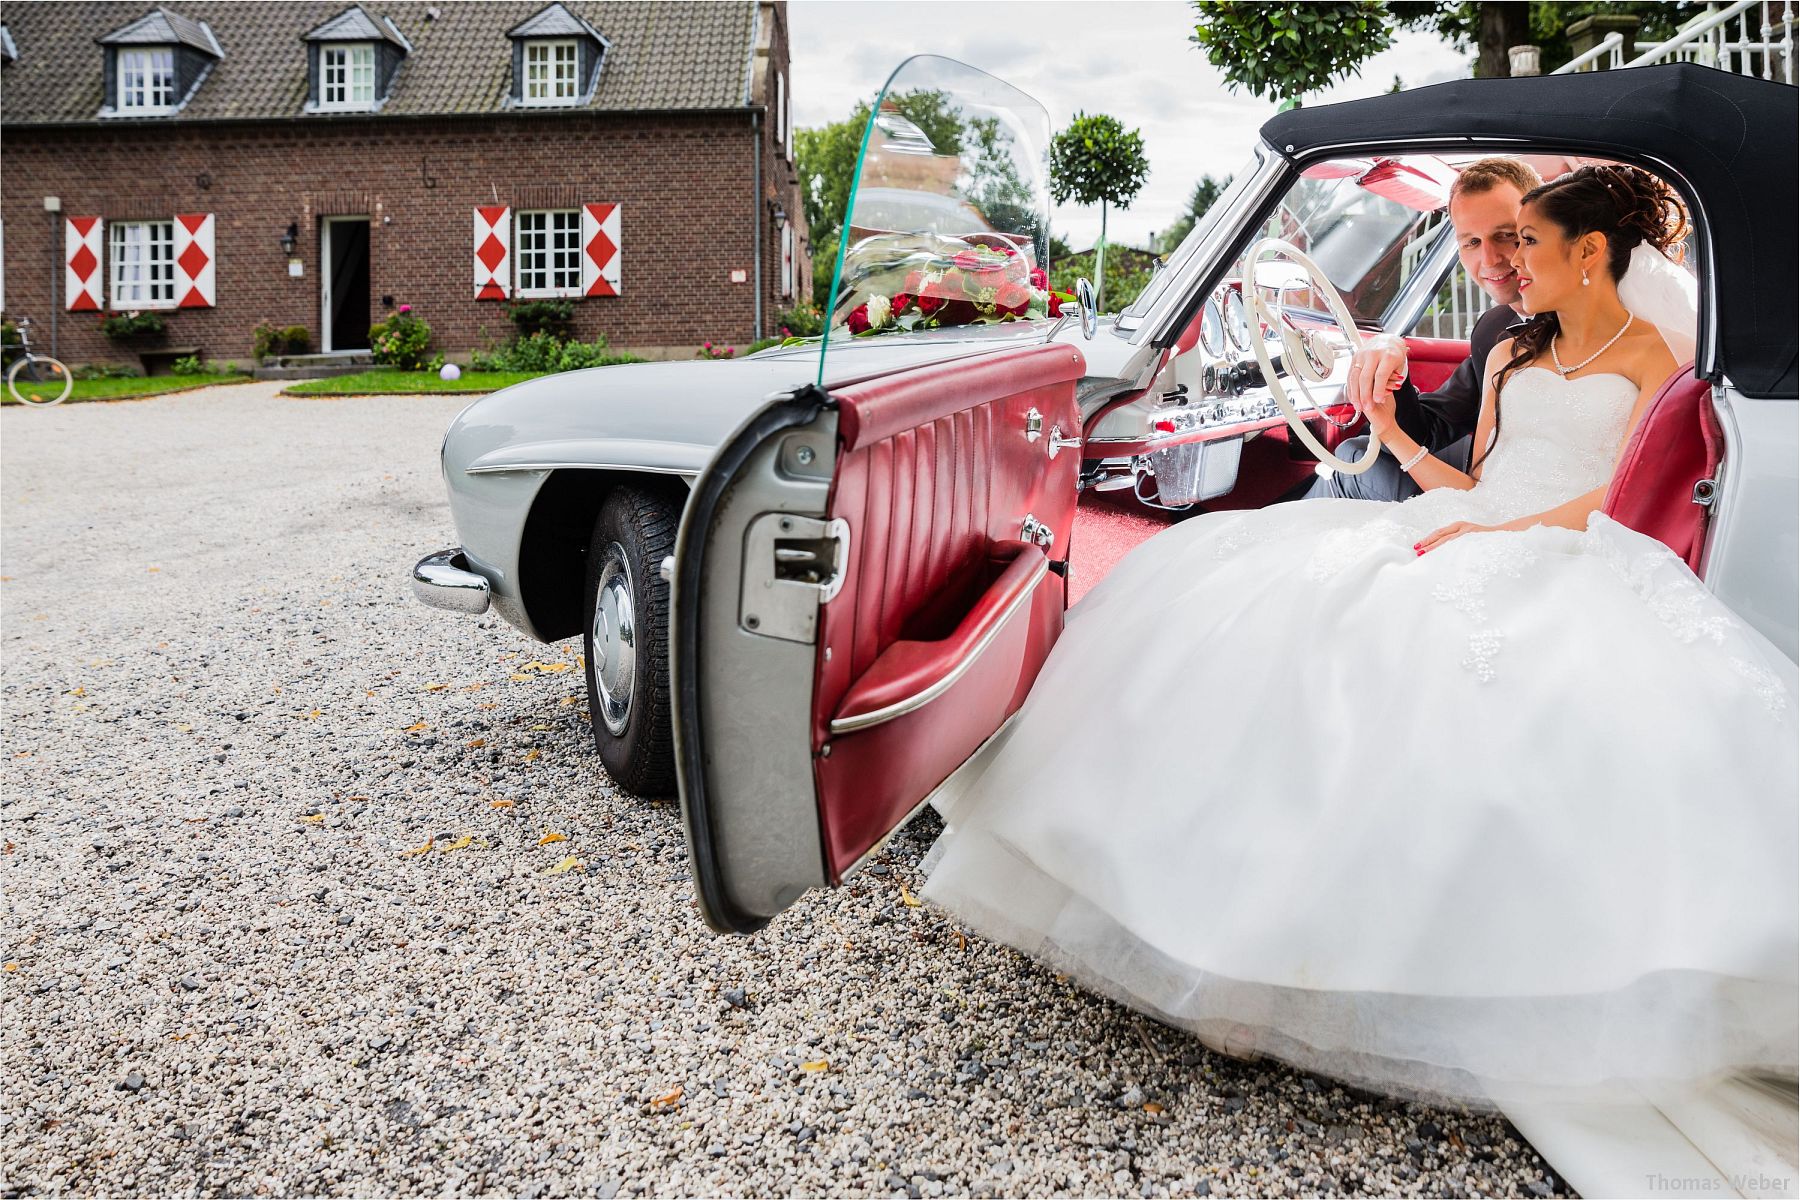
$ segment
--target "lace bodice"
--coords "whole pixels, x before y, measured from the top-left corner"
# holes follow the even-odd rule
[[[1603,373],[1567,379],[1544,367],[1527,367],[1510,376],[1500,397],[1500,434],[1482,468],[1480,481],[1474,490],[1437,489],[1403,504],[1409,528],[1421,520],[1433,528],[1456,519],[1495,523],[1546,510],[1599,487],[1608,479],[1640,389],[1625,376]]]

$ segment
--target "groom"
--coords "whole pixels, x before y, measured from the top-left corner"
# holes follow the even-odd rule
[[[1518,245],[1518,216],[1523,196],[1542,182],[1532,167],[1512,158],[1493,156],[1464,166],[1450,192],[1448,208],[1462,267],[1497,304],[1477,321],[1469,336],[1471,355],[1436,392],[1421,395],[1409,380],[1401,384],[1394,396],[1396,420],[1402,430],[1443,462],[1466,472],[1483,393],[1481,367],[1506,330],[1524,318],[1513,257]],[[1421,490],[1386,448],[1368,470],[1356,476],[1334,472],[1315,481],[1304,498],[1329,497],[1397,501],[1419,494]],[[1408,371],[1405,339],[1383,333],[1369,338],[1352,357],[1345,397],[1364,411],[1381,380],[1405,377]],[[1339,457],[1354,460],[1365,451],[1368,437],[1349,439],[1337,448]]]

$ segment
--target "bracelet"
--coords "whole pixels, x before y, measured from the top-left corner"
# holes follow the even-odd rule
[[[1424,459],[1429,453],[1427,448],[1421,447],[1416,454],[1401,465],[1401,469],[1403,473],[1408,473]]]

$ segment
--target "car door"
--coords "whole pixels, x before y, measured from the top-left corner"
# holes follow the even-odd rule
[[[672,579],[671,670],[681,802],[701,911],[716,930],[750,933],[794,902],[806,888],[838,885],[1020,706],[1062,629],[1079,457],[1075,384],[1085,368],[1080,351],[1066,345],[1040,343],[918,368],[826,391],[810,386],[772,400],[729,439],[696,483],[678,535]]]

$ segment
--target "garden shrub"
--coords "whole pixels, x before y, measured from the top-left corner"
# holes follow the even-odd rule
[[[574,339],[574,302],[569,299],[514,301],[508,308],[508,316],[513,322],[520,337],[547,332],[563,342]]]
[[[372,354],[377,363],[407,370],[420,370],[427,360],[431,339],[431,328],[423,319],[412,315],[411,305],[402,304],[388,320],[371,326],[369,335]]]

